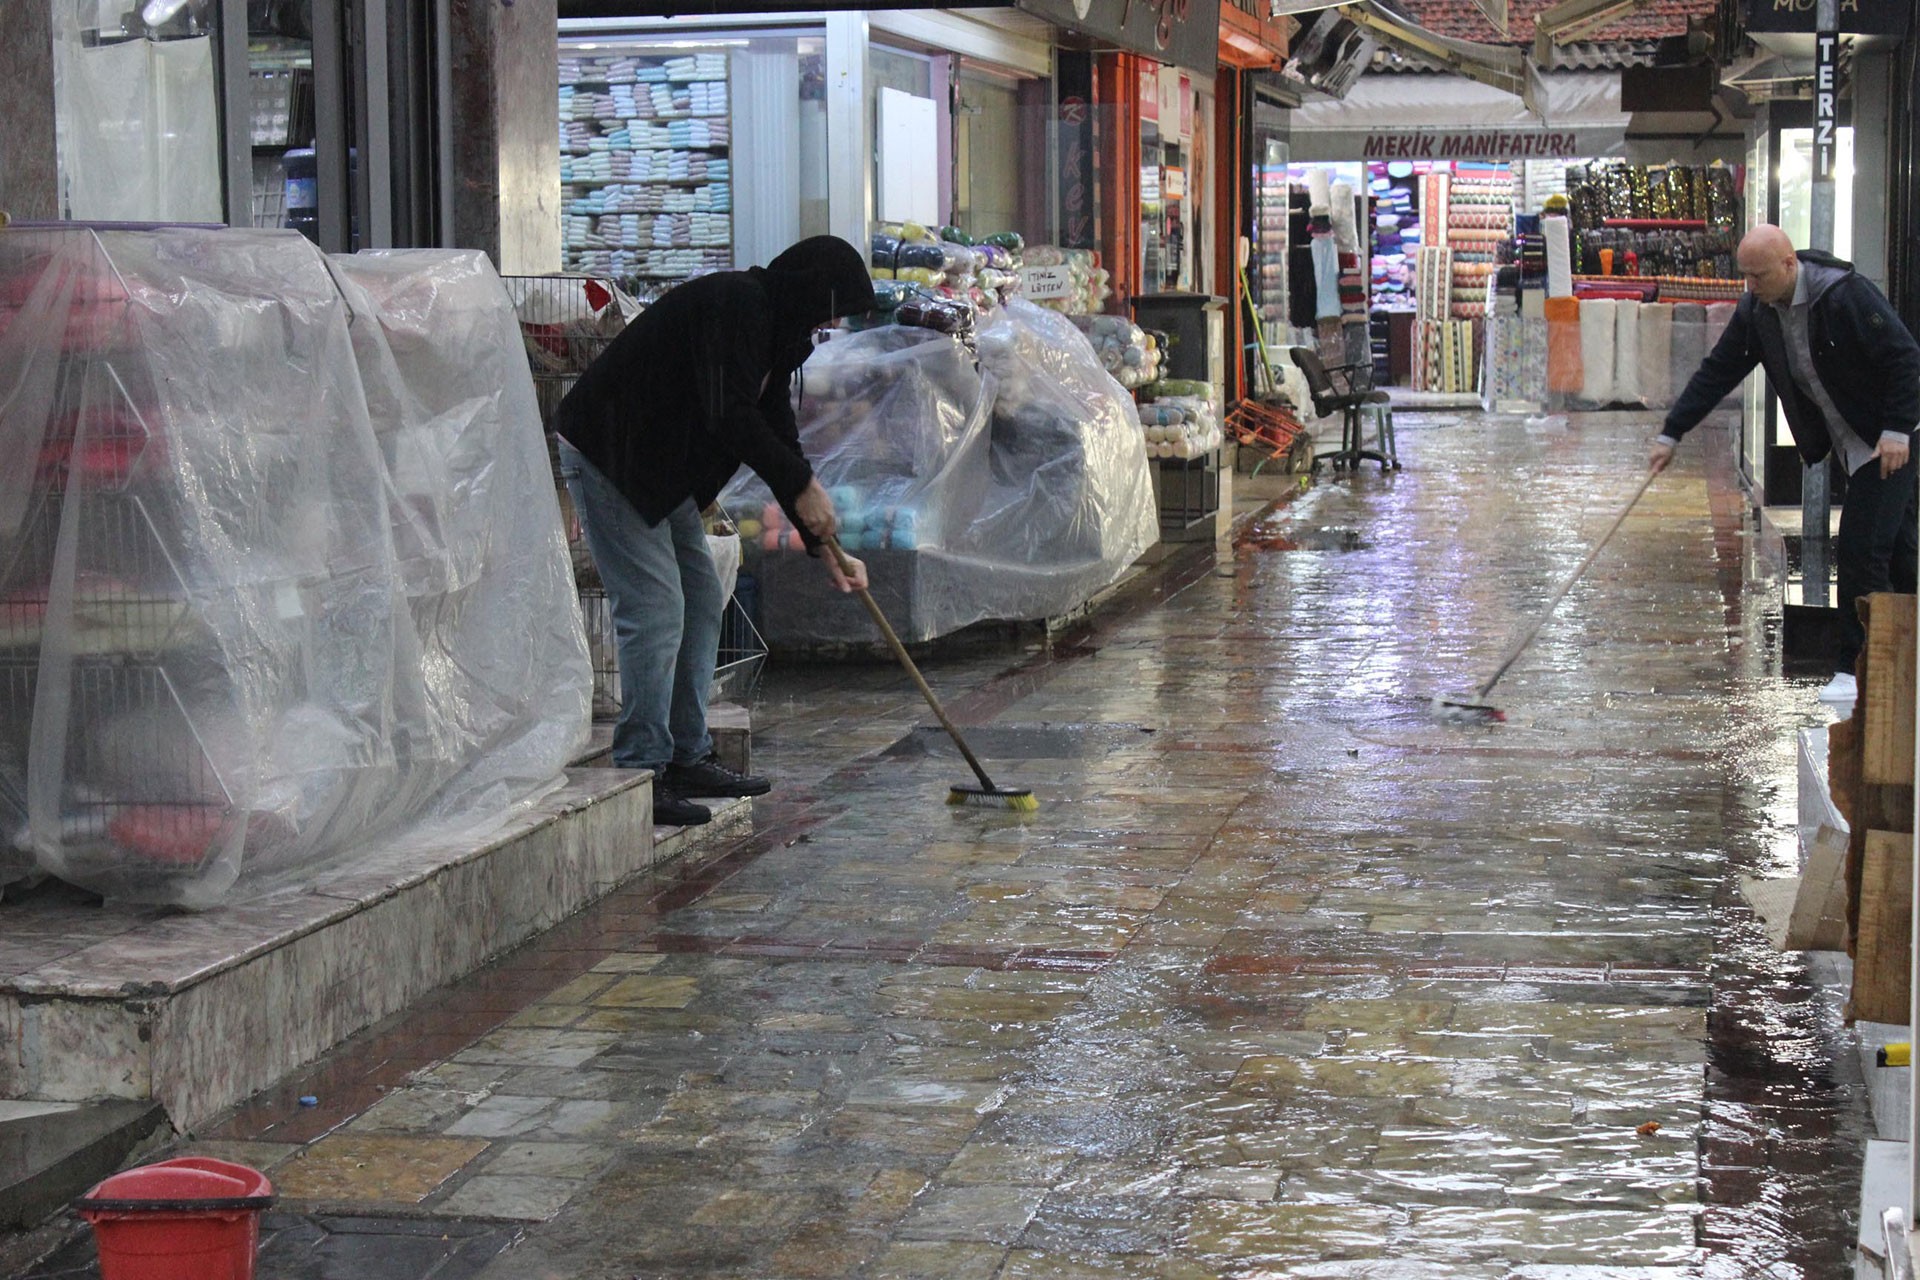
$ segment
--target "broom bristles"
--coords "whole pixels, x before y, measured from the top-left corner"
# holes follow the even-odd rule
[[[1038,800],[1029,790],[990,790],[956,785],[950,789],[947,799],[948,805],[969,805],[1002,808],[1018,812],[1035,811],[1038,807]]]

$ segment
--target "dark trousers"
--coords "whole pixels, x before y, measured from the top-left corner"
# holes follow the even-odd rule
[[[1843,630],[1843,650],[1840,670],[1851,672],[1866,637],[1856,609],[1856,600],[1875,592],[1915,592],[1919,538],[1916,534],[1916,463],[1913,459],[1889,477],[1882,478],[1877,457],[1849,476],[1835,548],[1838,598]]]

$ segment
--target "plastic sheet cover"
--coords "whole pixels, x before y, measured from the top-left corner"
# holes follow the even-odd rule
[[[926,640],[987,619],[1036,619],[1065,613],[1111,583],[1158,538],[1158,519],[1136,406],[1104,368],[1087,337],[1066,317],[1017,299],[980,322],[976,354],[957,337],[909,326],[887,326],[838,336],[815,351],[802,370],[796,404],[803,449],[835,502],[847,550],[868,562],[873,595],[904,640]],[[741,530],[746,573],[753,576],[762,633],[773,645],[804,646],[877,642],[880,637],[857,600],[835,591],[823,566],[809,556],[757,475],[743,469],[720,499]]]
[[[0,883],[42,871],[121,900],[200,906],[298,876],[377,835],[481,832],[551,786],[588,733],[591,674],[517,320],[497,275],[479,253],[415,251],[329,259],[292,232],[16,230],[0,234],[0,452],[26,462],[0,469]]]

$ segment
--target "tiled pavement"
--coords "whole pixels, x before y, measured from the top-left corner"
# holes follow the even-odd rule
[[[924,711],[904,678],[882,666],[776,669],[756,706],[755,759],[782,782],[738,845],[627,888],[498,965],[370,1033],[200,1136],[200,1146],[268,1168],[287,1202],[270,1223],[263,1278],[995,1277],[1616,1280],[1844,1275],[1862,1124],[1831,1008],[1794,958],[1771,955],[1735,896],[1735,876],[1791,861],[1794,727],[1817,720],[1809,681],[1783,682],[1754,536],[1711,431],[1684,452],[1497,693],[1512,722],[1492,731],[1433,723],[1426,697],[1473,686],[1634,485],[1649,422],[1621,414],[1552,421],[1406,414],[1402,474],[1325,484],[1245,531],[1232,553],[1179,556],[1128,600],[1053,650],[941,661],[930,675],[1005,779],[1034,787],[1043,807],[1026,817],[940,803],[965,767],[917,725]],[[81,1240],[38,1274],[91,1274]]]

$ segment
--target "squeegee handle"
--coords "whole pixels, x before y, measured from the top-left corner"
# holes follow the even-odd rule
[[[1559,586],[1546,605],[1519,638],[1507,651],[1499,665],[1492,674],[1476,691],[1476,698],[1484,699],[1530,644],[1546,621],[1551,617],[1561,601],[1581,578],[1621,526],[1649,487],[1657,472],[1650,470],[1602,535],[1572,572]]]
[[[950,737],[984,788],[989,791],[995,790],[990,778],[957,729],[948,718],[936,696],[868,590],[859,588],[856,593],[897,659],[915,683],[942,727]],[[822,541],[833,556],[843,575],[851,577],[852,564],[835,536],[830,535]]]

